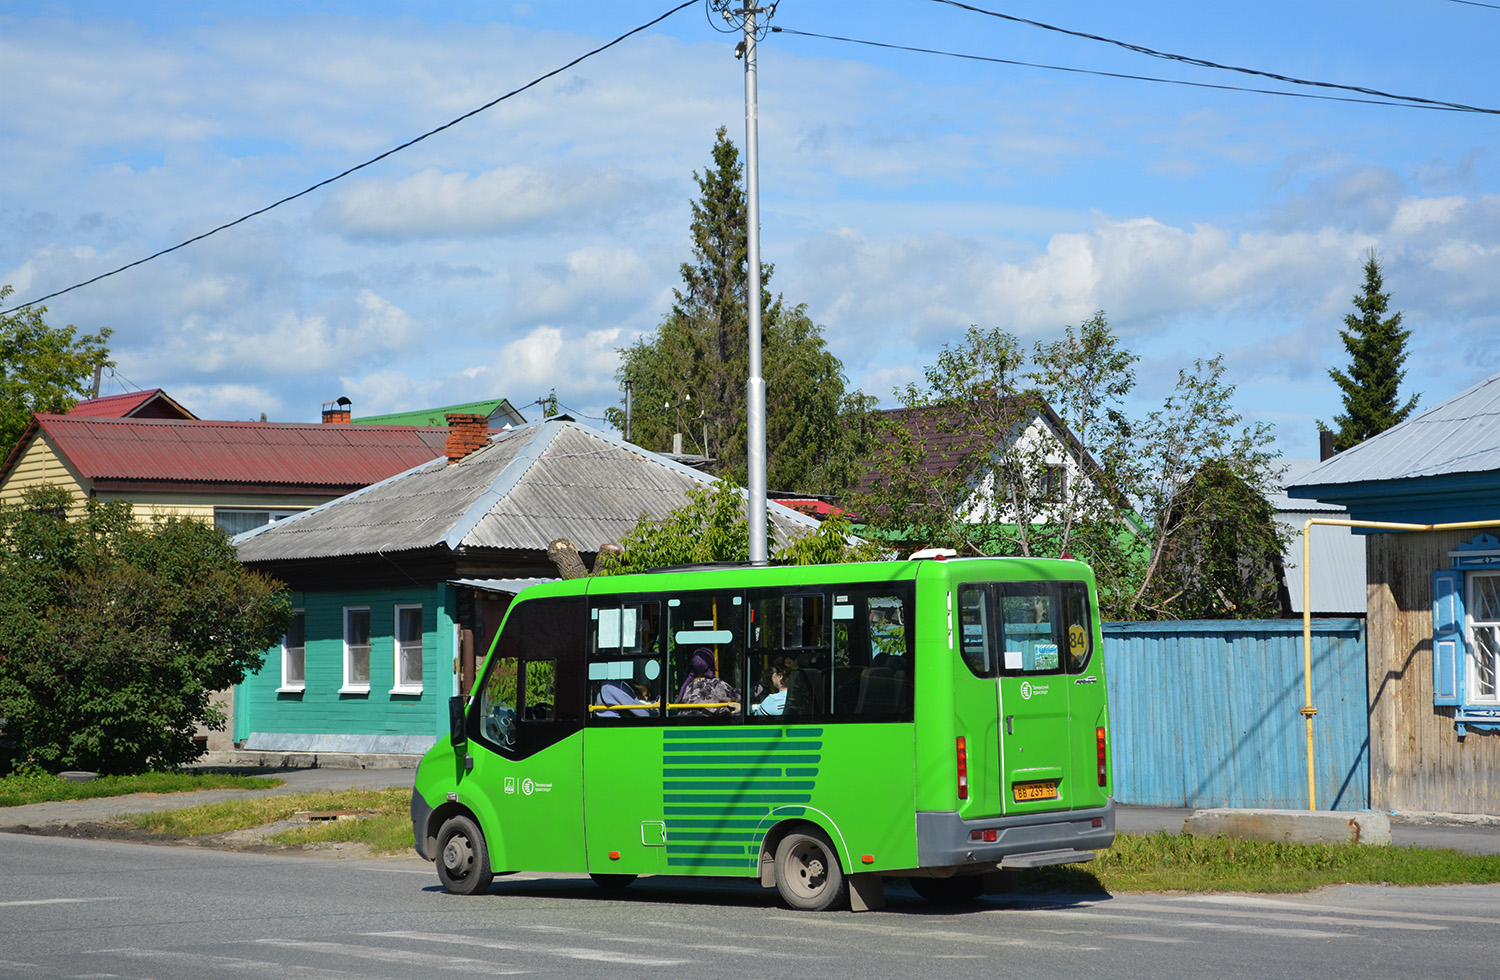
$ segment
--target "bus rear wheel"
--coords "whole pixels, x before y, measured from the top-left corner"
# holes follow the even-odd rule
[[[775,870],[777,889],[784,901],[792,908],[805,911],[823,911],[840,905],[846,900],[847,884],[834,848],[823,834],[814,831],[789,833],[777,846],[775,858]]]
[[[616,890],[623,888],[631,884],[638,877],[633,874],[607,873],[595,873],[591,872],[590,877],[596,884],[605,889]]]
[[[973,901],[983,893],[984,879],[979,875],[962,875],[946,878],[930,878],[914,877],[908,879],[910,886],[923,899],[936,904],[961,904]]]
[[[455,816],[444,822],[437,838],[437,856],[436,863],[438,875],[445,890],[455,894],[472,895],[487,892],[493,880],[486,843],[475,821],[466,816]]]

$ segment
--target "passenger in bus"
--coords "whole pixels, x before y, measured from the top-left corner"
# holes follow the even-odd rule
[[[677,703],[684,705],[703,705],[712,707],[682,709],[679,714],[691,716],[699,715],[728,714],[738,712],[741,695],[740,691],[718,676],[711,661],[712,652],[706,648],[698,648],[693,655],[687,676],[679,692]]]
[[[611,705],[638,705],[646,702],[648,697],[638,692],[626,681],[618,680],[605,683],[599,690],[598,704]],[[633,707],[626,709],[631,715],[645,717],[654,713],[653,709]],[[615,710],[597,711],[597,717],[618,718],[622,715]]]
[[[775,690],[762,701],[751,708],[751,714],[758,716],[779,716],[784,713],[787,694],[788,680],[793,672],[799,669],[797,662],[791,658],[783,657],[773,661],[771,668],[771,682]]]

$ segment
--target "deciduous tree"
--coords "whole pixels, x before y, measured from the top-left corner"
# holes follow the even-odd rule
[[[70,498],[64,489],[49,487],[29,491],[22,503],[0,507],[0,713],[23,761],[49,770],[82,769],[116,774],[177,767],[201,755],[192,738],[199,722],[221,730],[227,719],[209,695],[237,683],[262,664],[261,652],[280,639],[291,617],[289,597],[278,583],[243,568],[222,532],[200,521],[170,518],[144,524],[134,521],[129,504],[90,501],[83,516],[68,517]]]
[[[106,342],[112,331],[106,328],[95,334],[76,335],[75,326],[52,328],[44,322],[45,307],[34,306],[0,317],[0,459],[7,455],[23,433],[34,412],[66,413],[85,393],[95,368],[111,366]],[[0,285],[0,307],[13,288]]]

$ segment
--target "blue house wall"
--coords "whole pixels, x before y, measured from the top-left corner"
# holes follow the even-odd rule
[[[1307,808],[1306,728],[1303,717],[1303,650],[1301,621],[1140,622],[1103,624],[1116,798],[1121,803],[1157,806]],[[1318,809],[1356,810],[1370,807],[1369,726],[1364,622],[1357,619],[1313,620],[1313,680],[1315,784]]]
[[[441,582],[437,585],[292,592],[293,607],[305,612],[305,689],[299,692],[278,691],[282,684],[282,647],[266,650],[264,666],[235,689],[234,742],[249,750],[378,753],[421,753],[447,731],[446,703],[454,687],[455,622],[453,615],[455,589]],[[422,607],[422,686],[420,694],[393,691],[396,673],[395,619],[397,606]],[[370,610],[370,685],[366,693],[341,693],[344,680],[344,609],[363,606]]]

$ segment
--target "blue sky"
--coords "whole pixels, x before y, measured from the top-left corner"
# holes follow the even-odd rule
[[[781,33],[759,49],[763,257],[777,266],[771,287],[807,307],[855,385],[885,401],[972,323],[1047,341],[1101,308],[1140,361],[1137,406],[1154,407],[1193,359],[1224,353],[1244,417],[1273,424],[1286,456],[1315,454],[1315,424],[1341,408],[1327,369],[1347,362],[1337,335],[1370,247],[1381,255],[1393,304],[1412,330],[1406,387],[1427,406],[1500,369],[1500,167],[1496,116],[1274,97],[941,58]],[[718,125],[744,144],[743,78],[730,36],[713,31],[700,4],[562,75],[356,175],[206,241],[48,303],[50,322],[113,328],[118,371],[104,392],[160,386],[202,417],[314,421],[322,401],[348,395],[358,416],[503,395],[520,407],[551,391],[583,417],[617,403],[616,352],[661,322],[688,251],[688,208]],[[150,254],[330,176],[471,109],[670,9],[671,2],[603,3],[0,3],[0,279],[25,301]],[[1233,10],[1174,1],[1135,6],[1087,2],[975,5],[1206,60],[1486,107],[1500,107],[1500,10],[1448,1],[1263,3]],[[772,22],[789,29],[1085,69],[1263,88],[1291,86],[1178,64],[922,0],[784,0]]]

